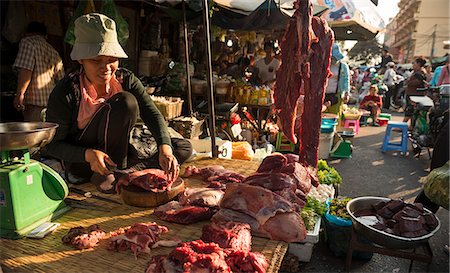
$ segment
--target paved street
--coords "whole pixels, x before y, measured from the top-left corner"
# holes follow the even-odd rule
[[[411,155],[403,156],[395,152],[382,153],[380,148],[384,137],[386,126],[380,127],[361,127],[360,134],[353,139],[353,155],[351,159],[328,160],[330,164],[338,170],[343,178],[343,182],[340,192],[341,196],[355,197],[362,196],[386,196],[392,198],[402,198],[406,201],[412,202],[422,187],[421,178],[426,176],[430,160],[425,150],[418,160]],[[431,246],[434,256],[429,272],[449,272],[449,256],[444,251],[444,246],[449,244],[449,212],[441,208],[437,214],[441,222],[441,227],[437,234],[430,239]],[[299,272],[340,272],[344,271],[345,258],[337,258],[329,250],[322,235],[320,242],[314,247],[313,256],[310,263],[300,263]],[[369,262],[353,261],[350,272],[408,272],[409,260],[375,254]],[[414,262],[412,272],[426,272],[426,264],[419,262]],[[402,121],[402,113],[393,113],[393,120]],[[401,133],[396,133],[399,137]]]

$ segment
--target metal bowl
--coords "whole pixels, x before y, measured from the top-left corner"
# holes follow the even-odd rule
[[[0,151],[6,151],[28,149],[34,147],[42,147],[49,143],[53,138],[56,132],[56,128],[60,125],[54,123],[44,122],[10,122],[6,123],[0,123]]]
[[[376,197],[368,196],[366,197],[361,197],[355,198],[348,202],[346,207],[351,217],[353,225],[355,229],[359,234],[363,234],[366,238],[372,240],[376,244],[389,248],[394,249],[410,249],[429,240],[440,228],[440,222],[437,216],[438,226],[434,230],[427,234],[423,236],[411,238],[408,238],[387,233],[383,231],[379,230],[360,221],[354,214],[357,210],[367,209],[371,209],[371,206],[379,202],[384,201],[389,201],[392,199],[381,197]],[[428,209],[424,208],[425,211],[431,213]]]

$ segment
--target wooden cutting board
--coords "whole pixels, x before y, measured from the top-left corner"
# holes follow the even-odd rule
[[[141,207],[155,207],[168,202],[175,198],[179,194],[183,192],[185,188],[185,182],[179,177],[173,184],[170,191],[157,192],[147,191],[143,190],[143,189],[133,185],[125,186],[123,187],[120,195],[123,200],[125,204],[132,206]]]

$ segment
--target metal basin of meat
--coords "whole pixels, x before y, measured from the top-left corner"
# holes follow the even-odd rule
[[[370,209],[374,205],[382,201],[389,201],[392,199],[381,197],[377,197],[368,196],[364,197],[355,198],[348,202],[346,208],[351,217],[354,228],[358,233],[364,235],[368,239],[381,246],[393,249],[410,249],[429,240],[440,228],[440,220],[436,217],[438,224],[436,228],[426,235],[418,237],[410,238],[394,235],[377,229],[365,223],[355,216],[355,212],[359,210]],[[428,209],[424,208],[425,212],[430,212]]]

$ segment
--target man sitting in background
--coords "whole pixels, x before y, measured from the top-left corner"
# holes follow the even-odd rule
[[[373,121],[372,125],[375,126],[379,126],[378,123],[378,118],[381,111],[382,104],[382,100],[381,96],[378,95],[378,88],[376,85],[372,85],[369,90],[369,95],[366,95],[360,104],[360,109],[364,109],[370,111],[373,119]]]

